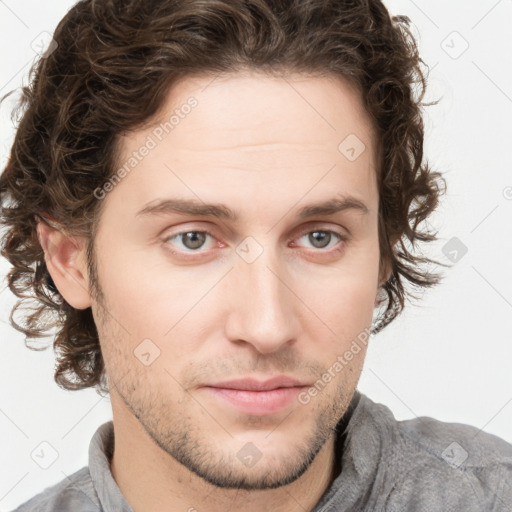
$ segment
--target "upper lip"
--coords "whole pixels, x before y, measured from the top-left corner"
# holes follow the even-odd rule
[[[300,387],[307,386],[307,383],[291,377],[283,375],[281,375],[262,381],[252,378],[243,378],[209,384],[205,386],[210,387],[241,390],[264,391],[287,387]]]

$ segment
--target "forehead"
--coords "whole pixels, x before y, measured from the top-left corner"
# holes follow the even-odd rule
[[[375,141],[373,128],[358,91],[347,81],[330,76],[314,77],[304,75],[270,76],[262,73],[247,72],[218,76],[195,76],[184,78],[172,87],[157,114],[141,129],[124,134],[120,140],[120,164],[130,171],[110,196],[119,196],[122,190],[131,199],[138,212],[142,204],[169,196],[216,202],[220,195],[227,203],[238,196],[235,210],[249,198],[253,204],[282,199],[285,203],[298,200],[307,193],[307,203],[333,196],[335,192],[362,197],[372,194],[375,177]],[[142,159],[135,161],[134,153],[148,144],[152,140],[151,148]],[[130,160],[136,163],[131,170],[126,165]]]
[[[174,134],[177,143],[181,134],[188,136],[192,130],[199,136],[206,133],[209,137],[197,141],[198,148],[219,150],[239,146],[249,147],[286,143],[308,143],[324,149],[326,144],[352,133],[364,140],[374,136],[372,123],[363,105],[362,97],[358,89],[346,79],[335,75],[313,76],[297,73],[285,75],[268,75],[260,71],[248,70],[242,72],[210,76],[192,76],[183,78],[170,89],[165,102],[149,125],[155,127],[167,121],[174,111],[178,111],[193,97],[197,103],[190,116],[181,117]]]

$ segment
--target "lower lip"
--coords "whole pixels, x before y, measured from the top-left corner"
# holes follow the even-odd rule
[[[240,412],[251,415],[265,415],[274,414],[284,409],[296,400],[297,396],[302,390],[306,389],[306,385],[301,387],[291,387],[281,388],[265,391],[253,391],[223,388],[209,387],[203,387],[216,397],[236,407]]]

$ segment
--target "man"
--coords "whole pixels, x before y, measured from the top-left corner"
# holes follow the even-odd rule
[[[10,290],[34,289],[41,308],[20,327],[29,336],[42,328],[59,327],[54,346],[60,355],[55,380],[66,389],[93,387],[110,394],[114,420],[99,427],[90,444],[89,465],[18,507],[18,511],[189,511],[508,510],[512,502],[512,445],[468,425],[447,424],[427,417],[397,423],[387,407],[375,403],[356,389],[371,332],[376,333],[392,321],[404,307],[404,278],[426,288],[440,279],[420,266],[429,261],[410,252],[401,240],[434,240],[416,226],[436,208],[442,178],[422,162],[423,132],[419,99],[411,93],[415,78],[424,84],[417,53],[403,18],[391,19],[380,1],[135,1],[127,2],[79,1],[61,22],[54,35],[55,46],[37,65],[8,165],[0,179],[3,202],[2,221],[9,228],[1,251],[14,267],[9,279]]]

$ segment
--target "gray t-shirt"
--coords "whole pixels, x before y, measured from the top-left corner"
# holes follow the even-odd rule
[[[349,411],[339,423],[337,433],[336,453],[341,459],[341,470],[312,512],[372,511],[401,512],[512,512],[512,445],[500,438],[469,425],[442,422],[429,417],[419,417],[411,420],[397,421],[387,406],[374,402],[356,389]],[[109,463],[113,448],[113,424],[110,420],[99,427],[91,440],[89,450],[89,464],[57,484],[46,489],[18,507],[14,512],[133,512],[112,476]]]

